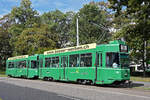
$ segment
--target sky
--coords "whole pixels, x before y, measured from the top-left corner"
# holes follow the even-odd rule
[[[98,2],[99,1],[107,1],[105,0],[30,0],[32,3],[32,8],[33,8],[39,12],[39,14],[41,14],[45,12],[52,11],[57,9],[63,12],[71,11],[75,11],[76,13],[81,7],[82,9],[83,5],[88,3],[92,1]],[[6,14],[10,12],[12,8],[20,5],[21,0],[0,0],[0,17],[1,17]]]

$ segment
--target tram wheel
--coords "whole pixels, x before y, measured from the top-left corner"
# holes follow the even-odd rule
[[[48,81],[48,77],[44,77],[43,79],[44,81]]]
[[[53,81],[53,79],[54,78],[50,77],[49,76],[48,81]]]

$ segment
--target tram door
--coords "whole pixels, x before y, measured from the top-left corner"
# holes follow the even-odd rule
[[[60,72],[61,70],[60,75],[61,80],[62,79],[66,79],[66,67],[68,67],[68,56],[62,56],[61,59],[61,65]]]
[[[102,52],[97,52],[96,55],[96,81],[101,81],[103,76],[102,75]]]
[[[43,61],[42,56],[39,61],[39,77],[42,77],[42,71],[43,65]]]

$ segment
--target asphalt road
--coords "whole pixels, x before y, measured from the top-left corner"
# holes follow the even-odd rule
[[[10,84],[4,83],[5,82],[0,82],[0,100],[71,100],[75,98],[72,97],[61,95],[54,93],[50,92],[42,91],[38,89],[34,89],[26,87],[22,87]]]
[[[150,91],[138,91],[134,89],[124,88],[106,87],[96,86],[82,85],[69,83],[57,82],[52,82],[37,80],[32,80],[13,78],[0,78],[0,98],[2,98],[2,100],[82,100],[80,99],[89,100],[150,100]]]

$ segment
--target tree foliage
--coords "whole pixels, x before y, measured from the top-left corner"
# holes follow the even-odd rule
[[[10,55],[11,57],[12,51],[12,49],[9,43],[10,39],[10,34],[8,32],[8,28],[10,27],[11,23],[11,21],[9,17],[9,14],[8,14],[4,16],[0,19],[0,69],[2,66],[3,68],[6,62],[6,60]]]
[[[97,43],[101,43],[109,39],[110,36],[107,24],[107,18],[105,14],[99,7],[97,7],[99,6],[94,3],[90,3],[90,4],[83,5],[85,6],[79,10],[79,11],[74,18],[73,23],[74,26],[76,26],[76,20],[78,16],[79,22],[79,38],[80,44],[84,44],[96,42]],[[76,27],[73,28],[72,36],[72,40],[75,44],[76,40]]]
[[[8,31],[10,34],[11,35],[10,44],[12,46],[14,51],[13,50],[13,55],[17,55],[21,53],[17,53],[18,50],[15,50],[20,48],[16,47],[16,45],[20,39],[20,36],[25,29],[26,31],[26,28],[32,28],[34,24],[39,23],[40,23],[39,17],[37,11],[32,8],[31,5],[31,1],[29,0],[22,0],[19,7],[14,7],[12,10],[10,14],[10,19],[12,20],[12,24],[9,28]],[[22,41],[24,41],[23,39]]]
[[[92,2],[89,4],[83,5],[85,6],[78,11],[80,12],[75,12],[71,11],[67,12],[62,12],[59,10],[52,11],[46,12],[40,15],[39,15],[37,11],[32,8],[32,4],[30,0],[21,0],[20,6],[12,8],[11,12],[1,18],[0,19],[0,60],[2,60],[2,63],[0,63],[3,66],[5,66],[5,62],[8,57],[12,56],[23,55],[28,54],[29,55],[42,53],[47,50],[62,48],[63,48],[76,45],[76,21],[77,15],[79,18],[79,24],[80,44],[92,43],[94,42],[98,43],[102,43],[110,39],[109,29],[110,27],[109,14],[107,8],[107,4],[103,2],[102,3],[98,3]]]
[[[31,6],[31,1],[29,0],[22,0],[19,7],[14,7],[11,12],[11,17],[17,25],[18,24],[24,25],[24,27],[32,27],[33,24],[39,21],[38,19],[38,15],[39,15],[36,10],[34,10]]]
[[[17,47],[15,51],[20,54],[16,54],[18,55],[27,54],[32,55],[38,53],[43,53],[43,51],[53,49],[55,48],[55,42],[50,38],[49,38],[52,33],[48,32],[47,29],[48,31],[48,26],[44,25],[39,26],[41,27],[36,27],[36,26],[32,28],[27,28],[23,31],[21,35],[19,35],[18,40],[15,44],[15,47]]]
[[[57,10],[56,11],[52,11],[47,13],[45,13],[41,16],[42,22],[43,24],[47,24],[49,27],[50,31],[54,34],[54,38],[53,39],[56,43],[56,48],[61,48],[66,47],[68,42],[69,42],[69,36],[71,28],[72,21],[74,14],[73,12],[69,12],[63,13],[61,11]]]
[[[121,29],[120,27],[120,32],[117,32],[119,33],[115,35],[119,37],[124,37],[128,44],[131,48],[132,50],[131,54],[134,59],[138,60],[142,60],[142,64],[145,71],[145,66],[146,66],[145,62],[148,62],[149,58],[150,59],[148,55],[149,55],[149,51],[150,29],[150,18],[149,20],[150,14],[150,1],[148,0],[109,0],[109,1],[111,5],[110,7],[113,9],[114,9],[116,17],[122,16],[121,12],[124,12],[124,15],[123,20],[128,20],[128,24],[124,25]],[[122,21],[121,22],[122,24]]]

